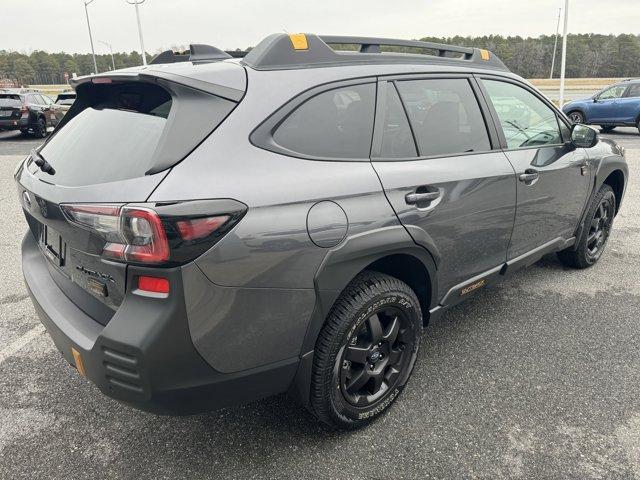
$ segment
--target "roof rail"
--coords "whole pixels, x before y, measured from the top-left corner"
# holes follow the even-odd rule
[[[191,44],[190,47],[189,52],[175,52],[172,50],[167,50],[160,53],[149,62],[151,64],[161,64],[181,62],[193,62],[197,63],[202,62],[208,62],[222,60],[233,57],[230,54],[213,46],[202,44]]]
[[[369,37],[341,36],[320,36],[313,34],[288,34],[281,33],[270,35],[263,40],[244,57],[242,63],[257,70],[270,70],[342,65],[352,65],[378,63],[388,64],[393,63],[467,65],[472,64],[482,68],[508,70],[501,60],[489,51],[476,48],[410,40]],[[329,45],[355,45],[360,47],[358,51],[341,51],[332,49]],[[420,50],[424,53],[383,51],[382,46],[401,49]]]

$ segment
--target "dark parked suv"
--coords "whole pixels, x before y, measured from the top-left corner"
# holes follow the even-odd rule
[[[32,134],[39,138],[44,138],[50,129],[58,124],[64,113],[48,96],[34,91],[14,90],[16,91],[9,90],[5,91],[0,91],[0,130],[20,130],[23,135]]]
[[[525,81],[508,71],[497,57],[486,50],[390,39],[274,34],[238,60],[212,47],[193,45],[189,56],[165,52],[146,68],[116,71],[74,80],[77,99],[52,136],[17,168],[15,178],[29,229],[22,246],[24,278],[40,317],[65,359],[106,394],[145,410],[185,414],[289,391],[321,420],[336,427],[357,427],[379,416],[397,399],[412,372],[424,323],[476,292],[553,251],[569,266],[587,268],[600,259],[624,194],[628,171],[623,149],[599,137],[593,128],[574,124]],[[360,50],[336,51],[330,45],[356,45]],[[393,49],[408,48],[420,53],[393,53]]]

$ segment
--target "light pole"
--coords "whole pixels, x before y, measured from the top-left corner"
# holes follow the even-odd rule
[[[145,0],[125,0],[130,4],[135,5],[138,28],[140,42],[143,65],[147,65],[144,45],[142,32],[140,18],[138,5],[144,3]]]
[[[560,85],[559,100],[559,107],[562,108],[564,101],[565,78],[566,58],[567,37],[568,31],[568,14],[569,0],[565,0],[564,23],[563,40],[562,44],[561,67]]]
[[[112,61],[112,65],[114,71],[115,69],[115,63],[113,54],[112,45],[109,43],[102,41],[98,40],[98,42],[108,47],[109,48]]]
[[[95,54],[94,47],[91,30],[89,19],[87,6],[93,2],[95,0],[83,0],[89,34],[92,53],[94,68],[94,73],[98,74],[97,64]]]
[[[553,52],[551,69],[550,76],[549,78],[552,79],[554,71],[557,46],[559,31],[561,12],[561,8],[559,8],[558,11],[557,27],[556,32]]]

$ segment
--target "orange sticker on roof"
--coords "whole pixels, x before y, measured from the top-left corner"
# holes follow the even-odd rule
[[[301,34],[289,34],[290,39],[292,43],[293,48],[296,50],[307,50],[308,48],[308,44],[307,39],[305,34],[299,33]]]

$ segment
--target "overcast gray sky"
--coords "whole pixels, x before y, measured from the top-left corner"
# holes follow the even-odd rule
[[[146,50],[153,53],[164,47],[194,43],[206,43],[227,49],[254,45],[267,34],[280,31],[415,38],[430,35],[438,36],[495,34],[530,36],[555,33],[558,8],[564,4],[563,0],[226,0],[147,0],[140,8]],[[90,48],[82,0],[2,0],[0,12],[0,49],[30,52],[36,49],[51,51],[88,52]],[[640,0],[570,0],[570,33],[640,33]],[[95,39],[111,43],[115,51],[130,51],[139,49],[134,8],[123,0],[95,0],[88,8]],[[105,46],[96,42],[96,53],[107,53]]]

